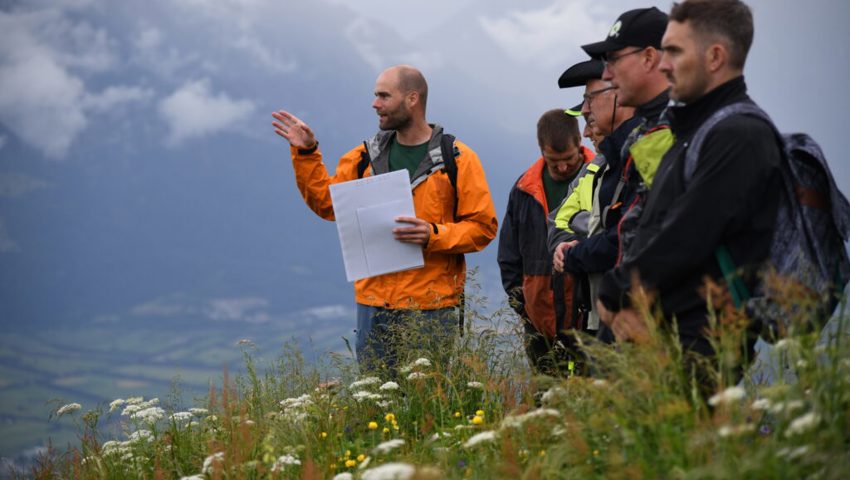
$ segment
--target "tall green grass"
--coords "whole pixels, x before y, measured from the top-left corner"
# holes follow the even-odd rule
[[[847,478],[850,467],[850,349],[844,316],[823,338],[818,332],[793,332],[772,350],[782,373],[769,385],[753,370],[738,384],[733,377],[747,323],[740,313],[716,300],[717,314],[712,317],[712,338],[719,353],[715,364],[705,365],[715,389],[709,398],[702,394],[693,369],[670,332],[651,321],[650,337],[641,342],[607,346],[587,337],[578,338],[592,358],[594,377],[534,377],[517,342],[515,318],[505,309],[483,317],[475,307],[468,309],[464,336],[431,355],[419,350],[415,330],[399,333],[404,354],[399,371],[358,374],[351,355],[327,355],[319,362],[307,365],[298,349],[288,344],[273,364],[257,365],[252,345],[243,345],[245,372],[212,387],[205,401],[192,410],[180,410],[179,391],[164,402],[141,398],[125,399],[87,410],[73,405],[55,412],[58,421],[78,423],[81,446],[44,457],[31,475],[40,478],[121,479],[127,478],[282,479],[398,479],[703,478]],[[118,417],[119,431],[106,426]]]

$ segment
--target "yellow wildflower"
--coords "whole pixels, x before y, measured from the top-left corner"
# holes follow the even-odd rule
[[[357,465],[357,462],[354,460],[348,459],[350,460],[346,460],[345,465],[348,469]]]
[[[477,410],[475,413],[476,416],[481,416],[482,418],[485,414],[486,413],[482,410]]]
[[[544,450],[540,450],[539,455],[540,457],[544,457],[546,455],[546,451]]]
[[[322,439],[326,438],[328,434],[325,432],[321,432],[321,437]]]
[[[370,423],[369,421],[368,427],[370,430],[374,430],[378,428],[378,426],[377,422],[371,421]]]
[[[387,413],[385,417],[385,419],[388,423],[389,422],[395,423],[396,419],[395,420],[395,415],[392,413]]]
[[[460,411],[456,411],[454,414],[455,419],[456,418],[460,418],[462,415]]]
[[[484,423],[484,419],[481,416],[477,415],[473,417],[471,421],[473,425],[479,425]]]
[[[345,453],[346,457],[350,457],[351,456],[351,452],[352,451],[348,450],[347,449]]]
[[[390,429],[386,427],[383,428],[383,433],[386,434],[390,433]]]
[[[366,459],[365,454],[361,454],[357,456],[357,460],[358,462],[362,462]]]

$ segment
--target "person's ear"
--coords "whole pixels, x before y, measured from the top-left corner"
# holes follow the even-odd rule
[[[708,47],[705,52],[705,64],[708,71],[715,72],[719,70],[728,63],[729,54],[726,46],[721,43],[715,43]]]

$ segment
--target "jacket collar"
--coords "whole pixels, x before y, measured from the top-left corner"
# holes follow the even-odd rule
[[[643,118],[653,124],[657,123],[658,119],[669,103],[669,89],[665,89],[665,90],[648,102],[636,108],[635,112],[635,116]]]
[[[689,104],[674,104],[668,109],[671,127],[678,136],[692,132],[708,119],[713,113],[724,106],[749,99],[744,76],[739,76],[720,85]]]
[[[556,206],[548,206],[543,181],[543,169],[546,168],[544,158],[541,156],[517,181],[517,188],[525,192],[537,200],[548,212]],[[579,145],[584,159],[583,165],[591,162],[595,157],[595,153],[583,145]],[[578,175],[582,170],[580,167],[574,175]]]
[[[607,162],[611,168],[618,168],[621,163],[620,153],[625,142],[632,131],[642,123],[642,118],[636,115],[624,122],[600,143],[599,148],[600,152],[605,156]]]

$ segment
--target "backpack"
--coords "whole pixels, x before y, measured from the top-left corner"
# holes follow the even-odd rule
[[[441,139],[441,147],[443,163],[443,167],[450,180],[451,185],[456,191],[457,187],[457,170],[456,157],[460,155],[460,151],[455,144],[455,136],[443,133]],[[371,161],[368,151],[368,145],[364,142],[365,149],[361,154],[361,159],[357,167],[358,178],[362,178]]]
[[[838,189],[821,148],[811,137],[804,133],[780,134],[766,112],[751,102],[739,102],[722,108],[713,114],[695,133],[685,154],[684,177],[687,187],[696,169],[700,148],[711,129],[722,120],[733,115],[746,115],[761,119],[770,124],[782,147],[783,157],[781,172],[784,195],[778,210],[776,227],[768,258],[769,267],[783,280],[789,280],[811,300],[807,306],[804,301],[792,306],[783,305],[775,291],[771,292],[770,282],[760,281],[752,295],[748,291],[727,248],[721,245],[714,253],[737,308],[743,307],[750,317],[761,323],[765,340],[772,341],[787,335],[792,326],[792,319],[802,319],[802,331],[810,331],[824,324],[829,319],[839,302],[850,277],[850,261],[844,244],[850,236],[850,205],[844,195]]]

